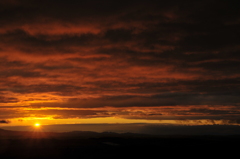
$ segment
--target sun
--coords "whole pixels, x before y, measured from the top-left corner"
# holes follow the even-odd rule
[[[40,123],[36,123],[33,125],[37,128],[41,126]]]

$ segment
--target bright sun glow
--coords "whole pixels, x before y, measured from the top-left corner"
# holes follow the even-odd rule
[[[39,123],[35,123],[34,126],[36,127],[40,127],[40,124]]]

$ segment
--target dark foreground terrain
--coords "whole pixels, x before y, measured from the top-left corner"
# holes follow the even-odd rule
[[[178,157],[191,158],[202,157],[206,158],[226,157],[230,158],[234,157],[238,157],[239,151],[240,136],[165,136],[155,136],[136,134],[126,134],[106,133],[84,132],[56,133],[32,132],[18,132],[2,130],[0,128],[0,159],[55,159],[89,159],[94,158],[98,159],[100,158],[107,159],[114,158],[112,159],[129,158],[173,158]]]

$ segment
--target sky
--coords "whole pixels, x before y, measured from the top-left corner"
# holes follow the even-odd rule
[[[92,0],[57,0],[0,0],[0,126],[16,126],[31,125],[37,122],[47,125],[55,124],[126,123],[149,123],[183,125],[240,125],[240,120],[240,37],[240,2],[232,0],[202,0],[198,1],[176,0],[133,0],[129,1],[109,0],[102,1]]]

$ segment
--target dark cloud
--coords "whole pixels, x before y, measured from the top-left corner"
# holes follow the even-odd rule
[[[105,32],[105,36],[104,38],[108,39],[112,42],[117,42],[124,41],[122,42],[130,41],[132,38],[133,37],[132,32],[131,30],[121,29],[116,29],[114,30],[107,30],[106,34]]]
[[[50,92],[58,94],[63,96],[66,95],[72,95],[76,94],[81,91],[84,87],[74,85],[58,84],[60,85],[52,84],[53,85],[45,84],[40,84],[36,85],[20,85],[14,86],[6,90],[16,93],[25,93],[23,94],[30,93],[43,93]]]
[[[0,77],[4,78],[14,76],[19,76],[27,78],[30,77],[38,77],[45,76],[43,75],[39,72],[30,71],[30,70],[14,69],[9,69],[5,71],[1,71],[0,73]]]
[[[74,98],[74,100],[70,98],[70,100],[65,102],[66,103],[46,103],[46,106],[53,106],[55,107],[60,105],[63,107],[72,107],[89,108],[87,107],[95,108],[108,106],[113,107],[134,107],[139,106],[137,107],[159,106],[174,106],[183,105],[181,106],[188,105],[235,105],[238,101],[238,96],[240,95],[217,94],[206,94],[184,93],[172,93],[168,92],[170,93],[166,93],[149,96],[145,95],[133,95],[111,96],[103,96],[96,98],[87,98],[83,99],[79,98]],[[32,105],[41,105],[41,103],[38,104],[36,103]]]
[[[205,114],[212,115],[221,115],[219,114],[224,115],[239,115],[240,111],[239,113],[239,110],[224,110],[210,109],[192,109],[188,111],[193,113],[194,112]]]
[[[0,103],[15,103],[19,102],[19,99],[14,97],[10,97],[0,96]]]
[[[7,120],[0,120],[0,124],[7,124],[11,122]]]

